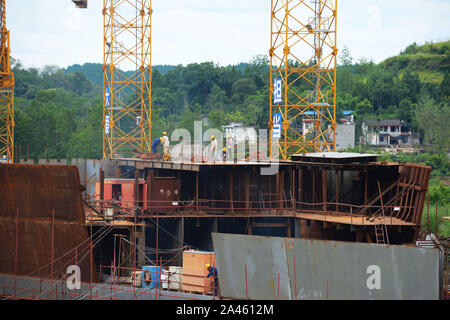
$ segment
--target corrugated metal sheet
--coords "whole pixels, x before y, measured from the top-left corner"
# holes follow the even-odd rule
[[[46,278],[50,277],[52,254],[52,218],[54,210],[54,243],[53,262],[54,277],[61,277],[65,275],[67,266],[77,261],[81,269],[81,278],[87,281],[90,277],[89,251],[89,240],[87,231],[83,224],[85,220],[81,197],[80,181],[77,168],[73,166],[31,165],[6,165],[0,165],[0,273],[14,274],[16,258],[17,257],[17,274],[38,276]],[[16,254],[16,237],[17,241],[17,256]]]
[[[284,299],[288,300],[305,299],[439,299],[439,250],[400,246],[388,246],[360,243],[268,237],[212,233],[218,268],[221,295],[233,299]],[[379,269],[380,288],[371,287],[377,273]]]

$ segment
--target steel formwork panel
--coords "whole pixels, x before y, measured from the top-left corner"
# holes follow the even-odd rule
[[[53,277],[60,278],[65,275],[67,266],[74,264],[78,264],[82,272],[81,277],[85,280],[89,279],[91,270],[95,271],[94,267],[90,267],[89,259],[90,243],[87,232],[84,226],[85,221],[78,170],[75,166],[47,165],[24,165],[2,164],[0,168],[0,230],[0,273],[6,273],[24,275],[29,274],[46,278],[51,278],[51,268],[54,272]]]
[[[439,299],[440,253],[438,249],[428,249],[393,245],[389,246],[372,244],[316,240],[238,235],[232,234],[212,233],[219,275],[221,295],[233,299],[246,299],[323,300],[330,299],[368,300],[391,299],[408,300],[420,299],[435,300]],[[374,286],[373,269],[380,273],[379,284]]]

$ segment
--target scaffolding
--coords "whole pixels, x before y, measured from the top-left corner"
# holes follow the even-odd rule
[[[104,53],[103,76],[104,89],[103,110],[103,159],[112,159],[129,156],[133,156],[138,152],[151,152],[151,74],[152,70],[151,61],[151,19],[152,11],[151,0],[104,0],[103,16],[104,20]]]
[[[10,58],[10,36],[9,32],[6,28],[6,15],[5,0],[1,0],[0,6],[0,162],[5,162],[12,163],[14,160],[14,76],[11,71]]]
[[[273,116],[282,117],[277,124],[279,133],[278,137],[271,135],[269,144],[275,143],[275,139],[279,140],[279,153],[270,156],[288,159],[291,154],[309,152],[335,151],[336,112],[336,63],[337,49],[336,45],[337,35],[337,0],[271,0],[271,46],[269,52],[271,65],[270,80],[271,92],[269,128],[273,133],[274,125]]]

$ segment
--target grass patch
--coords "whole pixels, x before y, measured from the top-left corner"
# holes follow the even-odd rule
[[[436,235],[444,236],[446,237],[450,237],[450,221],[441,219],[444,217],[450,215],[450,205],[448,204],[444,206],[438,204],[437,213],[437,232],[436,229],[436,204],[430,202],[428,210],[427,202],[425,202],[422,218],[422,223],[421,232],[430,232]]]

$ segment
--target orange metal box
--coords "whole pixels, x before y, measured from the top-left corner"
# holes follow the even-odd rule
[[[213,293],[213,277],[206,278],[208,271],[205,267],[206,264],[210,264],[212,266],[216,266],[215,256],[214,252],[194,251],[184,251],[183,254],[183,271],[182,290],[190,292],[195,292],[204,294]]]

